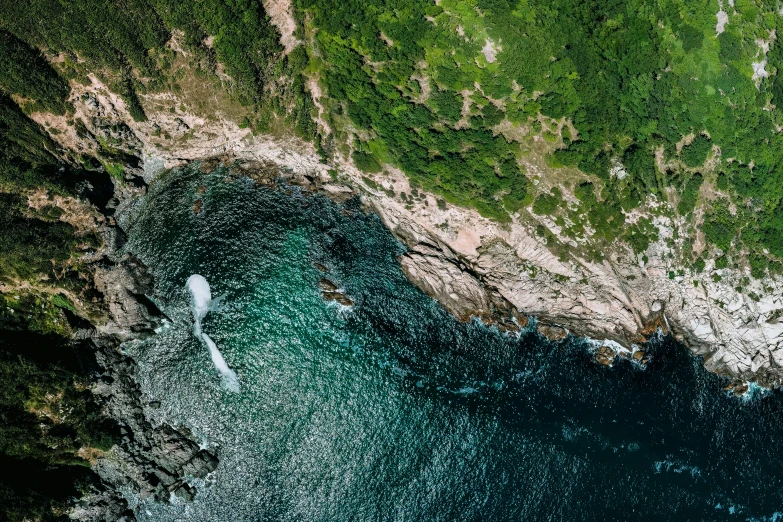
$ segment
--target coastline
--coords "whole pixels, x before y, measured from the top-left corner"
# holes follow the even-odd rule
[[[579,288],[542,271],[533,276],[516,254],[510,255],[504,243],[479,244],[474,257],[464,253],[465,241],[455,243],[426,227],[385,193],[373,192],[357,178],[335,181],[325,166],[318,171],[292,168],[290,164],[242,159],[233,155],[201,161],[201,170],[206,172],[223,163],[236,173],[273,188],[281,181],[341,202],[359,196],[366,211],[375,213],[395,236],[408,247],[399,260],[402,270],[413,284],[442,304],[451,314],[464,321],[476,319],[510,334],[529,327],[555,343],[571,335],[589,342],[596,363],[610,366],[621,357],[643,367],[647,362],[644,350],[638,346],[654,336],[672,333],[679,341],[677,329],[673,328],[663,306],[656,312],[649,312],[647,323],[634,323],[626,331],[622,322],[610,322],[603,316],[588,315],[586,307],[564,314],[567,300],[581,301],[562,292],[566,288],[579,292]],[[118,496],[117,487],[130,488],[142,499],[151,496],[164,503],[173,495],[189,500],[196,494],[187,477],[204,477],[218,466],[218,454],[199,447],[187,431],[166,425],[152,426],[146,412],[156,404],[144,404],[134,377],[136,363],[121,351],[121,345],[150,335],[162,324],[163,316],[152,301],[154,282],[142,263],[129,254],[117,255],[125,241],[123,229],[116,224],[101,228],[107,247],[101,262],[94,264],[96,287],[101,291],[108,318],[103,324],[75,331],[75,337],[92,341],[99,367],[103,368],[93,392],[107,404],[107,413],[122,426],[122,441],[104,458],[99,458],[93,468],[108,487],[86,496],[72,513],[76,520],[132,520],[125,498]],[[733,373],[711,363],[709,351],[704,363],[707,369],[733,379],[727,389],[744,398],[758,395],[756,387],[772,387],[778,384],[776,373]],[[534,281],[545,281],[526,294],[544,307],[553,302],[559,308],[531,313],[532,307],[517,307],[514,280],[514,269]],[[145,190],[125,191],[118,200],[117,208],[132,204]],[[556,301],[547,300],[556,282],[561,293]],[[470,213],[466,209],[446,208],[439,212]],[[693,355],[704,355],[689,345]]]
[[[256,136],[227,120],[209,121],[190,116],[189,138],[173,152],[160,145],[150,133],[154,124],[134,122],[120,102],[113,105],[109,91],[99,83],[74,89],[73,102],[79,112],[101,114],[91,119],[95,136],[121,123],[133,133],[138,149],[128,150],[138,158],[139,166],[126,168],[126,179],[154,180],[155,174],[197,159],[209,164],[236,162],[245,173],[270,168],[278,169],[286,181],[306,187],[312,187],[339,201],[357,193],[409,250],[400,261],[410,280],[460,318],[472,315],[480,317],[508,311],[537,317],[540,323],[565,329],[577,336],[613,340],[626,346],[641,342],[659,327],[687,345],[694,354],[704,356],[708,370],[741,380],[756,380],[770,387],[783,382],[783,324],[774,313],[783,310],[783,283],[778,277],[751,281],[743,293],[736,290],[745,274],[708,265],[703,273],[671,278],[671,273],[680,271],[667,257],[666,239],[671,239],[671,223],[659,223],[660,239],[648,248],[649,261],[643,263],[630,249],[619,245],[601,263],[577,257],[562,261],[535,232],[535,224],[513,217],[511,223],[497,223],[480,216],[476,211],[448,204],[431,194],[419,193],[419,198],[411,198],[412,189],[404,173],[390,166],[371,180],[339,154],[331,165],[322,161],[313,145],[293,137]],[[170,116],[150,112],[150,122],[157,121],[164,127]],[[226,139],[216,147],[213,137],[218,130]],[[757,302],[747,299],[748,291],[759,298]]]
[[[153,182],[156,174],[195,160],[203,161],[206,167],[233,163],[244,173],[268,183],[276,176],[339,201],[358,195],[408,249],[399,261],[409,280],[459,318],[477,317],[489,323],[505,322],[509,317],[533,316],[556,338],[566,332],[581,337],[610,340],[627,347],[641,343],[660,328],[685,344],[695,355],[704,356],[706,369],[739,381],[756,381],[768,387],[783,383],[783,325],[776,313],[783,310],[783,283],[779,278],[751,281],[744,293],[735,290],[744,274],[708,265],[703,273],[684,277],[668,258],[664,241],[671,238],[671,223],[659,223],[661,239],[648,248],[649,261],[643,262],[627,248],[617,245],[601,263],[575,256],[565,259],[551,251],[546,239],[536,234],[535,224],[513,215],[511,223],[496,223],[480,216],[476,211],[448,204],[431,194],[420,192],[416,198],[405,174],[390,166],[371,179],[338,154],[331,165],[322,161],[313,145],[293,137],[256,136],[229,120],[208,120],[193,114],[172,115],[150,110],[148,122],[134,122],[121,101],[96,79],[90,86],[72,84],[72,104],[90,123],[90,136],[108,135],[121,125],[131,134],[126,152],[136,158],[137,165],[125,165],[124,181],[119,182],[120,205],[128,204],[139,190],[128,188]],[[65,128],[52,137],[68,150],[89,152],[92,143]],[[187,123],[187,139],[179,139],[173,152],[154,136],[155,129],[163,129],[176,137],[182,120]],[[215,134],[226,137],[218,146],[214,141]],[[268,170],[276,172],[273,176],[253,173]],[[747,300],[748,290],[759,300]],[[45,115],[37,114],[36,120],[46,121]]]

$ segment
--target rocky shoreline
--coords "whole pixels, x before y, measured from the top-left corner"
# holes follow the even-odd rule
[[[285,164],[249,160],[227,155],[202,161],[201,168],[206,173],[221,164],[232,167],[233,174],[247,176],[262,184],[283,189],[288,184],[341,201],[361,196],[366,210],[375,212],[408,249],[399,262],[410,281],[461,320],[479,319],[503,332],[515,333],[528,326],[529,316],[536,318],[535,327],[541,335],[556,343],[570,335],[612,340],[596,344],[595,360],[609,366],[620,356],[642,365],[647,363],[645,352],[636,346],[657,332],[669,332],[686,341],[694,335],[669,317],[670,305],[658,299],[645,309],[609,308],[610,313],[596,317],[585,304],[586,298],[564,293],[578,289],[543,269],[531,277],[530,268],[508,244],[501,240],[481,242],[474,256],[464,255],[449,239],[431,229],[385,193],[357,187],[357,179],[337,184],[325,167],[317,170],[296,170]],[[122,353],[121,344],[150,335],[162,322],[163,314],[149,297],[154,295],[154,281],[143,264],[131,255],[118,253],[125,242],[123,230],[111,219],[101,231],[107,245],[104,257],[93,265],[96,289],[100,290],[109,319],[105,324],[77,329],[75,337],[92,342],[98,364],[102,368],[93,392],[107,404],[107,414],[121,426],[122,439],[107,456],[98,459],[93,467],[105,485],[84,498],[71,514],[76,520],[134,520],[133,514],[119,490],[132,491],[142,499],[150,497],[166,502],[173,495],[189,501],[197,493],[189,483],[190,478],[203,478],[218,466],[218,455],[200,447],[186,430],[165,425],[153,426],[145,413],[158,405],[144,403],[135,379],[135,361]],[[766,385],[777,385],[781,376],[776,366],[751,373],[733,373],[730,367],[716,363],[714,347],[697,342],[689,345],[694,353],[705,355],[707,369],[735,378],[731,388],[737,394],[744,390],[741,380],[747,377]],[[316,266],[325,274],[319,284],[324,298],[348,307],[354,304],[329,277],[327,266]],[[109,205],[110,213],[144,194],[143,184],[136,188],[120,187]],[[593,296],[601,304],[617,298],[610,293],[601,300]],[[525,305],[533,298],[539,307]],[[635,319],[625,325],[626,313]],[[470,211],[448,208],[455,213]]]
[[[409,279],[459,317],[511,310],[536,317],[540,324],[563,329],[576,336],[611,340],[629,348],[644,342],[659,329],[684,343],[696,355],[704,356],[706,369],[740,381],[755,381],[766,386],[779,386],[783,381],[783,326],[779,312],[783,310],[783,284],[776,278],[746,283],[759,298],[753,300],[735,288],[744,274],[724,270],[720,278],[711,278],[709,272],[692,275],[697,284],[682,277],[672,278],[664,250],[659,244],[650,247],[646,264],[619,248],[601,263],[572,258],[564,262],[551,253],[543,241],[522,225],[501,226],[482,218],[474,211],[449,206],[440,210],[435,203],[407,209],[384,192],[365,187],[370,193],[368,200],[387,226],[409,249],[400,262]]]
[[[125,243],[125,233],[113,219],[116,211],[145,193],[145,184],[130,185],[114,183],[115,189],[102,211],[106,220],[97,227],[105,242],[104,250],[83,269],[92,275],[94,288],[102,297],[96,305],[108,315],[100,321],[75,318],[72,327],[74,341],[91,345],[97,369],[92,376],[92,392],[104,408],[104,414],[114,420],[120,431],[119,442],[108,452],[99,454],[92,462],[100,481],[72,510],[71,517],[76,520],[131,521],[136,519],[120,490],[129,491],[143,499],[149,497],[166,502],[172,495],[188,500],[193,498],[196,490],[187,482],[193,478],[204,478],[218,466],[218,458],[214,452],[200,447],[186,429],[165,425],[153,425],[146,412],[157,405],[145,403],[135,378],[136,362],[122,352],[122,343],[150,336],[162,323],[164,316],[150,298],[154,293],[154,280],[142,262],[133,256],[119,251]],[[141,171],[136,171],[137,179],[141,179]]]
[[[778,278],[749,282],[744,291],[736,290],[745,274],[708,265],[702,275],[692,274],[694,282],[676,274],[663,243],[671,232],[649,248],[646,263],[619,244],[600,263],[573,256],[563,260],[552,252],[530,224],[515,219],[503,225],[483,218],[475,211],[446,204],[433,195],[414,191],[404,174],[389,166],[371,182],[345,158],[337,155],[330,166],[321,159],[313,146],[291,137],[282,139],[253,135],[229,120],[211,121],[181,114],[189,129],[172,150],[160,143],[155,130],[162,128],[176,136],[178,123],[170,115],[149,110],[149,123],[134,122],[121,102],[97,81],[88,86],[74,86],[72,101],[88,132],[81,138],[66,128],[54,136],[65,149],[90,154],[97,139],[115,138],[131,160],[124,167],[124,180],[114,182],[115,192],[107,198],[107,224],[103,229],[107,255],[95,264],[96,286],[102,290],[110,321],[98,327],[80,331],[81,336],[92,339],[105,373],[95,391],[106,398],[111,413],[127,430],[114,456],[98,461],[96,468],[107,483],[128,486],[141,495],[166,500],[172,493],[188,499],[194,492],[183,478],[202,476],[216,467],[216,455],[198,448],[185,431],[167,427],[152,427],[143,412],[154,405],[142,404],[133,377],[135,364],[118,350],[120,343],[149,334],[161,317],[150,297],[153,284],[142,265],[131,257],[113,258],[124,243],[124,234],[111,214],[145,192],[145,186],[164,170],[199,159],[205,172],[222,164],[263,184],[274,185],[278,179],[341,202],[357,195],[409,249],[399,260],[409,280],[463,321],[476,317],[502,331],[516,332],[527,325],[528,317],[535,317],[538,331],[553,342],[570,335],[615,341],[641,362],[645,355],[634,348],[658,331],[669,333],[687,345],[694,354],[704,356],[706,369],[740,381],[754,381],[766,386],[780,385],[783,379],[783,284]],[[106,521],[130,516],[121,498],[104,496],[96,495],[77,510],[86,521],[100,509],[106,510]],[[325,298],[349,306],[350,298],[340,293],[337,285],[326,277],[321,287]],[[597,350],[598,362],[611,363],[620,351]],[[107,465],[110,459],[128,466]],[[217,146],[214,136],[226,137]],[[197,201],[192,211],[202,211]]]
[[[667,257],[663,238],[649,248],[646,263],[619,245],[602,263],[575,258],[564,261],[555,256],[529,228],[517,223],[497,224],[479,216],[475,211],[437,202],[434,196],[425,194],[417,201],[399,199],[398,194],[412,192],[404,175],[392,168],[376,178],[377,186],[368,186],[364,175],[343,159],[335,165],[344,174],[342,187],[328,176],[325,165],[308,174],[281,166],[284,180],[340,201],[359,194],[366,208],[379,216],[387,227],[409,249],[399,260],[408,279],[462,321],[475,317],[501,330],[514,331],[527,324],[528,316],[535,317],[539,333],[553,342],[570,335],[614,342],[624,350],[612,350],[616,356],[626,352],[645,357],[638,347],[658,333],[669,334],[686,345],[694,355],[703,356],[706,369],[730,378],[735,388],[750,380],[768,388],[783,385],[783,283],[779,278],[745,281],[745,291],[736,289],[746,274],[724,268],[717,278],[711,265],[701,274],[692,274],[693,282],[681,276],[671,277],[673,267]]]

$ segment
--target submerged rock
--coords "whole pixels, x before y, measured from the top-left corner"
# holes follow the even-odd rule
[[[325,300],[338,302],[340,304],[346,306],[352,306],[355,304],[351,299],[338,289],[337,285],[328,279],[322,278],[318,284],[321,290],[322,295]]]
[[[616,353],[612,349],[606,346],[601,346],[596,352],[594,356],[595,361],[600,364],[607,366],[609,366],[615,361]]]
[[[559,341],[563,339],[568,336],[568,331],[564,328],[555,325],[539,324],[537,327],[538,332],[544,337],[553,342]]]

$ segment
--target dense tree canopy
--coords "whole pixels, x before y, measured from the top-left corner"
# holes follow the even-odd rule
[[[298,16],[317,28],[316,38],[321,58],[315,62],[332,98],[342,102],[353,125],[370,131],[371,150],[404,168],[414,182],[457,203],[471,205],[487,216],[502,219],[522,201],[529,203],[524,171],[512,168],[521,162],[520,146],[499,135],[495,126],[503,120],[540,129],[537,118],[569,119],[579,134],[565,137],[553,160],[597,177],[609,190],[600,192],[601,209],[615,218],[591,214],[591,222],[614,229],[621,213],[644,203],[649,194],[664,198],[667,186],[683,192],[675,210],[682,215],[693,211],[704,176],[689,169],[701,168],[712,154],[726,187],[720,196],[739,203],[740,210],[724,221],[722,246],[768,251],[783,258],[783,211],[783,141],[777,129],[782,122],[774,106],[783,95],[783,81],[776,73],[783,63],[783,53],[772,34],[783,22],[773,2],[743,0],[727,6],[729,21],[717,35],[717,2],[672,0],[443,0],[437,3],[412,0],[297,0]],[[754,78],[753,62],[761,62],[765,52],[757,41],[770,42],[766,65],[770,78]],[[533,211],[551,207],[545,194],[537,199]],[[613,166],[623,169],[627,176],[613,176]],[[656,152],[666,167],[656,165]]]

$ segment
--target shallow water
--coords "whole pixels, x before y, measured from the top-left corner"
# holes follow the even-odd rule
[[[744,401],[725,393],[726,381],[703,370],[701,362],[667,339],[650,345],[651,360],[645,370],[625,360],[609,368],[593,363],[588,343],[575,339],[554,345],[529,332],[510,337],[477,323],[461,324],[405,280],[396,258],[404,250],[374,215],[364,215],[351,201],[343,208],[323,198],[266,188],[244,178],[228,182],[225,170],[206,175],[187,168],[159,180],[130,216],[130,249],[152,268],[170,323],[150,340],[125,346],[139,363],[138,377],[147,400],[162,402],[154,418],[190,428],[202,445],[218,449],[220,464],[190,503],[175,499],[168,504],[133,499],[139,520],[260,521],[725,520],[783,520],[782,397],[779,391]],[[195,273],[205,276],[215,295],[226,294],[221,308],[205,316],[202,330],[212,338],[239,379],[239,393],[225,388],[204,344],[195,337],[186,280]],[[317,284],[322,275],[312,263],[326,264],[329,275],[357,304],[350,309],[322,300]],[[203,210],[196,216],[191,206],[203,197]]]

